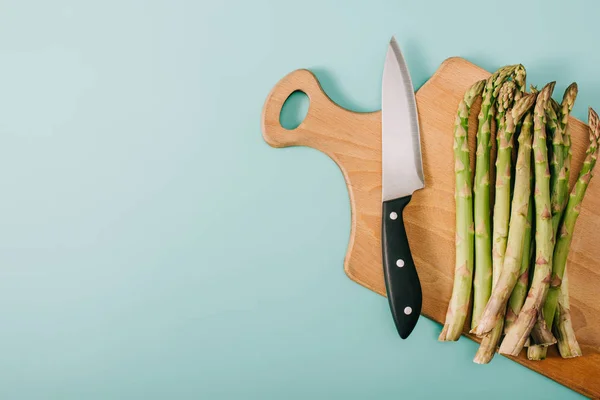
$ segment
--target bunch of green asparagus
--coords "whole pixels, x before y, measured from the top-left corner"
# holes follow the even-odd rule
[[[469,315],[470,332],[482,339],[474,359],[475,363],[489,363],[497,352],[517,357],[526,346],[529,360],[543,360],[549,346],[556,344],[563,358],[582,356],[571,321],[566,267],[569,250],[582,203],[599,153],[600,129],[599,117],[593,109],[589,109],[589,143],[584,162],[574,188],[569,188],[572,155],[569,120],[578,92],[577,84],[573,83],[565,90],[561,104],[552,98],[555,82],[550,82],[539,91],[534,86],[526,93],[526,70],[522,64],[501,67],[486,80],[475,82],[466,92],[458,107],[454,130],[456,229],[456,251],[454,285],[443,329],[439,337],[440,341],[457,341],[463,332]],[[477,124],[475,160],[475,172],[471,168],[468,135],[470,110],[478,97],[482,99]],[[496,143],[495,161],[491,150],[494,132]],[[492,200],[491,184],[496,184]],[[495,173],[490,169],[495,164]]]

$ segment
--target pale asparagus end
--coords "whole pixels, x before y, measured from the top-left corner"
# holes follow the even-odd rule
[[[552,345],[556,343],[556,339],[553,335],[551,331],[546,323],[546,319],[542,315],[542,313],[539,313],[538,320],[534,326],[531,333],[531,337],[533,338],[535,344],[543,347]]]
[[[549,329],[547,323],[548,319],[543,317],[543,313],[539,313],[538,319],[531,331],[531,337],[536,344],[529,347],[527,353],[529,360],[542,360],[546,358],[548,346],[554,345],[557,341],[555,337]],[[546,301],[548,301],[550,292],[548,294]]]
[[[504,320],[502,315],[495,327],[488,334],[483,337],[477,352],[475,356],[473,361],[478,364],[486,364],[490,362],[493,358],[497,350],[498,344],[502,335],[504,324]]]
[[[540,361],[545,359],[547,354],[547,348],[546,346],[538,345],[532,345],[527,348],[527,358],[532,361]]]
[[[579,344],[576,338],[575,332],[572,323],[569,300],[568,287],[568,273],[565,271],[562,284],[559,291],[558,302],[558,306],[556,310],[554,329],[553,330],[558,342],[557,346],[562,358],[572,358],[582,356],[582,352]]]

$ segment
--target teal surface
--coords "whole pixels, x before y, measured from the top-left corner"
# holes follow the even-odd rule
[[[411,337],[402,342],[395,332],[386,300],[346,278],[342,266],[351,227],[348,194],[339,168],[323,154],[307,148],[272,149],[261,138],[260,117],[264,99],[275,82],[300,66],[315,71],[328,94],[339,104],[361,112],[380,108],[381,73],[388,39],[395,34],[404,52],[416,87],[421,86],[447,56],[462,56],[490,70],[509,63],[521,62],[527,67],[530,82],[539,85],[556,79],[558,96],[572,80],[579,82],[580,94],[573,114],[585,120],[588,106],[600,107],[598,2],[505,1],[503,5],[474,1],[267,1],[149,1],[3,0],[0,17],[0,399],[312,399],[519,398],[571,399],[579,395],[498,355],[487,367],[471,363],[477,346],[465,338],[456,343],[438,343],[440,325],[422,317]]]

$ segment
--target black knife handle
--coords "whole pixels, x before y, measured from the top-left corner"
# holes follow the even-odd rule
[[[415,327],[421,311],[422,301],[422,290],[416,269],[411,255],[410,248],[403,221],[403,211],[405,207],[411,200],[411,195],[383,202],[382,235],[383,265],[387,296],[398,333],[402,339],[406,339]]]

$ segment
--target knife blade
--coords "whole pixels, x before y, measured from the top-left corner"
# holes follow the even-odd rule
[[[386,292],[396,328],[401,338],[405,339],[410,335],[417,323],[421,311],[422,301],[422,292],[419,277],[411,254],[410,247],[403,221],[403,210],[409,203],[414,192],[425,186],[422,165],[418,117],[415,95],[408,68],[396,40],[393,36],[389,44],[385,61],[382,82],[382,253]]]

